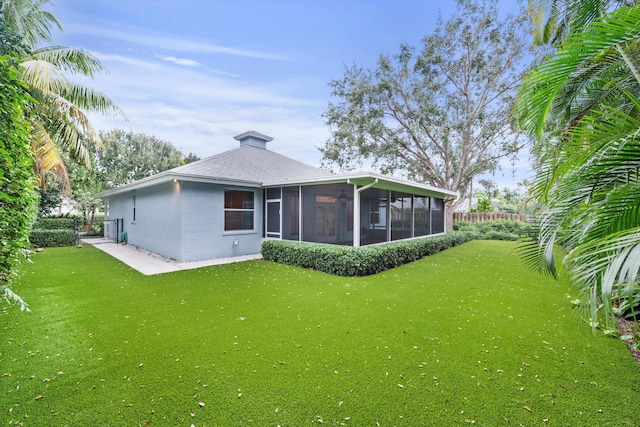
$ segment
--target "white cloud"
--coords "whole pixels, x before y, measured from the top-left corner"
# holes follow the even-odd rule
[[[320,164],[320,153],[315,147],[321,145],[329,136],[320,116],[326,102],[311,95],[308,88],[325,85],[307,77],[286,78],[279,74],[269,76],[261,70],[282,65],[264,61],[291,61],[290,57],[272,52],[239,48],[203,38],[188,38],[182,35],[152,31],[136,26],[128,26],[114,21],[98,20],[93,15],[89,21],[77,18],[64,24],[63,43],[87,49],[103,62],[109,72],[97,75],[94,81],[77,75],[74,79],[103,93],[124,111],[128,119],[90,115],[96,130],[121,129],[149,134],[170,142],[185,153],[193,152],[204,158],[238,146],[233,136],[249,130],[255,130],[274,137],[268,148],[287,156],[316,166]]]
[[[123,119],[91,115],[94,127],[99,130],[118,128],[136,132],[143,132],[170,142],[185,153],[193,152],[203,158],[238,146],[233,136],[249,130],[255,130],[273,137],[274,141],[268,145],[270,149],[303,162],[318,166],[321,155],[315,147],[321,145],[329,136],[320,116],[325,101],[301,96],[302,88],[309,85],[308,79],[301,78],[272,81],[246,81],[210,69],[204,66],[192,67],[171,67],[177,58],[165,56],[157,56],[151,60],[141,60],[133,57],[93,53],[102,60],[109,70],[109,74],[99,74],[93,81],[86,78],[77,78],[80,82],[102,92],[116,103],[128,117],[128,122]]]
[[[171,56],[156,55],[154,56],[164,61],[170,62],[174,63],[178,65],[191,66],[191,67],[203,65],[198,62],[194,60],[188,59],[178,58]]]
[[[150,70],[160,70],[161,66],[159,64],[130,57],[119,55],[109,54],[105,54],[97,52],[92,52],[93,56],[94,56],[99,60],[104,63],[116,63],[125,64],[130,66],[142,68]]]
[[[216,44],[211,42],[189,39],[173,34],[154,32],[137,27],[125,26],[112,22],[101,25],[90,25],[74,23],[65,26],[65,34],[72,35],[96,36],[114,40],[123,41],[131,45],[144,46],[176,51],[206,54],[220,54],[278,61],[289,60],[285,55],[250,50]]]

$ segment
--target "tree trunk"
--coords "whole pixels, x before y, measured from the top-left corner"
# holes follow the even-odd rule
[[[446,232],[453,231],[453,217],[454,207],[453,202],[455,202],[451,199],[447,199],[449,200],[445,200],[445,228]]]

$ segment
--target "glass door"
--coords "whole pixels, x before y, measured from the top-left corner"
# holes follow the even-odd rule
[[[332,242],[336,241],[336,228],[337,224],[336,217],[336,208],[335,204],[328,204],[322,203],[317,205],[316,218],[316,222],[317,242]]]
[[[281,238],[281,200],[267,200],[266,219],[266,237]]]

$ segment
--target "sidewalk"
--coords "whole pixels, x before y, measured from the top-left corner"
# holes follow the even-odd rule
[[[145,275],[152,275],[217,265],[258,259],[262,258],[261,254],[240,256],[228,258],[222,258],[199,261],[187,262],[180,262],[166,258],[148,251],[143,250],[131,245],[118,244],[105,238],[88,238],[80,240],[82,244],[91,245],[119,260],[134,269]]]

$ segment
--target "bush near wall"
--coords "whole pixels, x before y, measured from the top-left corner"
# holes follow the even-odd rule
[[[51,247],[72,246],[75,244],[74,221],[74,217],[48,217],[46,218],[38,218],[34,224],[29,236],[29,241],[33,247]]]
[[[414,261],[468,241],[473,238],[470,234],[458,232],[451,232],[443,235],[389,243],[372,246],[358,247],[279,240],[266,240],[262,246],[262,256],[266,260],[312,269],[340,276],[364,276],[377,273]]]
[[[513,220],[496,220],[494,221],[474,222],[460,221],[454,222],[454,230],[471,234],[474,239],[483,240],[518,240],[522,237],[532,236],[533,230],[533,225],[524,222]]]
[[[75,242],[75,234],[72,226],[70,229],[55,229],[51,230],[41,229],[36,229],[32,230],[29,236],[29,240],[32,246],[37,247],[50,247],[73,246]]]
[[[32,229],[49,230],[73,230],[74,226],[74,217],[49,217],[45,218],[38,218],[34,224]]]
[[[80,238],[98,236],[103,236],[104,232],[104,217],[97,214],[90,229],[86,229],[82,218],[67,215],[60,217],[41,217],[36,220],[29,235],[29,240],[32,246],[37,247],[50,247],[71,246],[75,244],[74,224],[78,229],[77,231]]]

